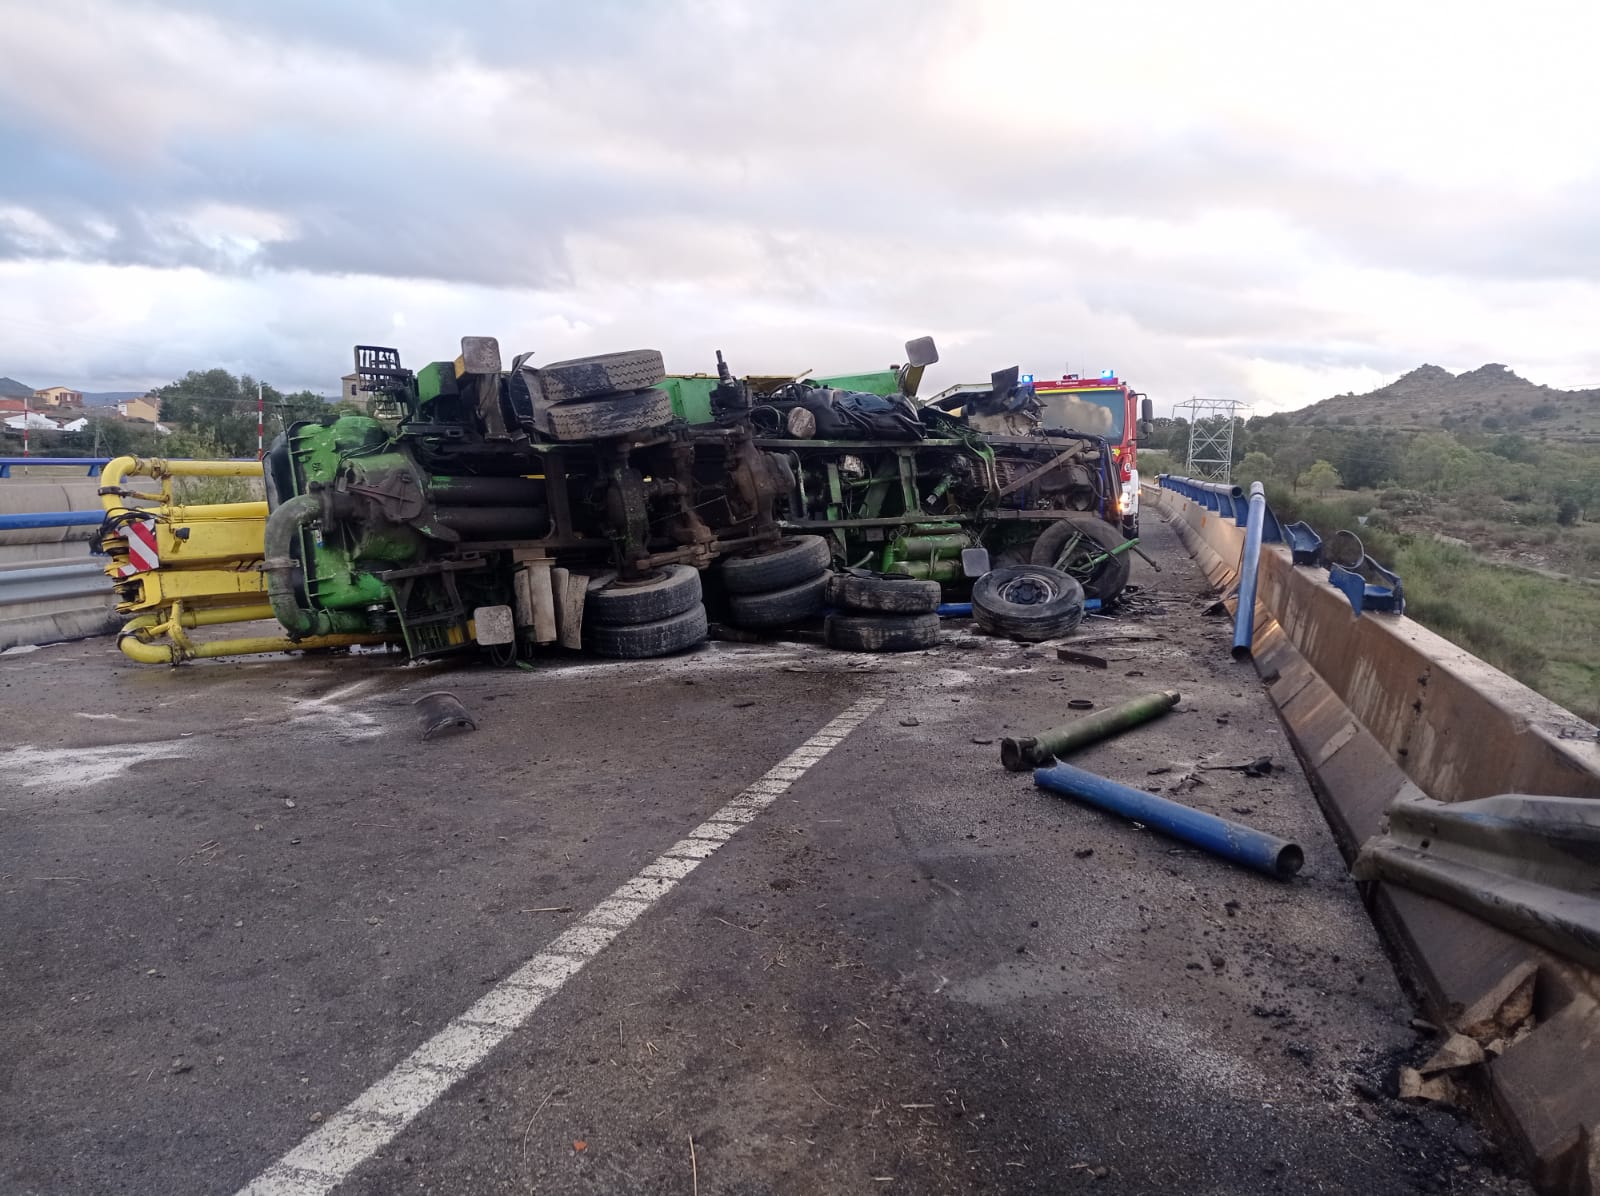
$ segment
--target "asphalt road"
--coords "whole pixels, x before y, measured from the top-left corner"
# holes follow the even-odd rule
[[[98,640],[0,658],[0,1192],[15,1193],[314,1191],[329,1167],[345,1193],[1298,1192],[1525,1191],[1497,1170],[1493,1142],[1446,1110],[1413,1110],[1390,1098],[1396,1068],[1426,1046],[1253,670],[1228,659],[1226,622],[1201,616],[1205,583],[1153,518],[1145,540],[1165,561],[1127,617],[1087,625],[1078,638],[1141,635],[1092,647],[1114,659],[1104,673],[1056,662],[1053,651],[985,639],[955,624],[938,650],[891,657],[855,656],[803,644],[715,645],[667,662],[560,662],[533,671],[401,666],[380,655],[203,662],[175,670],[139,668]],[[1072,696],[1103,703],[1169,686],[1186,695],[1176,713],[1075,758],[1076,763],[1298,840],[1308,863],[1289,884],[1258,877],[1042,791],[998,766],[998,738],[1063,721]],[[439,687],[459,694],[479,730],[422,743],[410,702]],[[343,1110],[393,1073],[414,1078],[415,1116],[351,1122]],[[1265,755],[1286,766],[1263,779],[1195,767]],[[601,934],[590,911],[621,891],[629,914]],[[498,1030],[475,1019],[486,994],[516,1006]],[[364,1153],[328,1129],[355,1124],[378,1146]]]

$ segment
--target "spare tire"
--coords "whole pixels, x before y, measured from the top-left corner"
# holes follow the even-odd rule
[[[1086,596],[1110,603],[1128,583],[1130,572],[1130,553],[1125,551],[1101,561],[1091,569],[1073,568],[1074,561],[1087,562],[1124,544],[1125,538],[1118,529],[1091,514],[1081,513],[1066,516],[1045,528],[1035,541],[1029,555],[1030,563],[1061,570],[1068,573],[1079,581]]]
[[[824,605],[828,578],[827,574],[819,574],[793,587],[753,594],[729,594],[728,601],[731,621],[735,626],[754,629],[782,627],[816,615]]]
[[[635,350],[559,361],[537,368],[545,398],[553,404],[651,388],[665,379],[663,355],[657,350]]]
[[[547,407],[544,414],[551,435],[558,440],[571,441],[607,439],[665,426],[675,418],[670,396],[663,390],[646,389],[602,399],[555,404]]]
[[[618,581],[614,575],[602,575],[591,580],[585,597],[584,620],[586,625],[591,621],[615,626],[653,622],[682,613],[701,601],[702,590],[699,572],[691,566],[678,564],[656,570],[638,582]]]
[[[797,536],[782,541],[777,548],[750,555],[724,557],[720,565],[726,589],[732,594],[748,594],[787,588],[825,571],[831,563],[831,553],[826,541],[820,536]]]
[[[859,611],[907,614],[935,613],[943,595],[939,582],[906,577],[846,572],[835,575],[830,585],[829,600],[833,605]]]
[[[987,633],[1023,641],[1034,642],[1068,635],[1077,628],[1084,615],[1084,591],[1075,579],[1058,570],[1032,565],[994,569],[978,579],[972,590],[973,620]]]
[[[825,639],[829,646],[837,649],[861,652],[878,652],[916,650],[935,646],[940,632],[940,621],[937,614],[898,615],[833,613],[827,616],[824,626]]]
[[[598,655],[616,658],[637,659],[663,656],[695,646],[707,637],[708,623],[704,605],[697,603],[687,610],[665,619],[645,623],[613,626],[604,624],[591,624],[586,618],[583,629],[583,642],[586,649]]]

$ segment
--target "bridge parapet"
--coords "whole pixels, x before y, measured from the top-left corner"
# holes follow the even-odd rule
[[[1469,802],[1508,793],[1600,799],[1600,747],[1595,727],[1406,616],[1354,612],[1347,595],[1329,583],[1327,570],[1293,563],[1289,546],[1268,544],[1261,549],[1251,653],[1349,862],[1364,845],[1385,843],[1391,806]],[[1600,977],[1591,964],[1600,940],[1569,939],[1560,951],[1508,930],[1516,919],[1496,915],[1495,907],[1517,883],[1548,883],[1551,906],[1593,924],[1600,905],[1596,891],[1576,892],[1535,857],[1508,849],[1484,866],[1487,888],[1480,901],[1440,899],[1387,879],[1367,883],[1368,903],[1408,965],[1440,1026],[1460,1026],[1471,1012],[1517,993],[1531,1001],[1534,1029],[1483,1064],[1486,1094],[1527,1151],[1537,1181],[1549,1191],[1600,1193],[1600,998]],[[1211,582],[1225,591],[1236,585],[1246,537],[1239,503],[1231,492],[1164,484],[1146,497],[1170,521]],[[1557,844],[1569,854],[1587,847]]]

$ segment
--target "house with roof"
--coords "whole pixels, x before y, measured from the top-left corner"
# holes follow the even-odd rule
[[[62,386],[54,386],[32,392],[33,405],[36,409],[64,407],[82,408],[84,404],[84,393]]]
[[[125,419],[131,419],[154,423],[158,422],[160,410],[160,399],[156,396],[148,395],[123,401],[116,403],[117,414]]]

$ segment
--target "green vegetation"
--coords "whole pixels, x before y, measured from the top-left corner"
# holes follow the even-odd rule
[[[1533,439],[1516,433],[1488,434],[1430,430],[1407,432],[1339,426],[1296,426],[1275,415],[1238,424],[1233,481],[1245,486],[1261,480],[1280,520],[1304,519],[1326,539],[1343,528],[1358,533],[1369,555],[1401,575],[1411,617],[1590,721],[1600,722],[1600,586],[1581,579],[1600,577],[1600,446]],[[1146,444],[1172,448],[1179,473],[1188,430],[1168,420]],[[1152,453],[1141,445],[1141,464]]]

